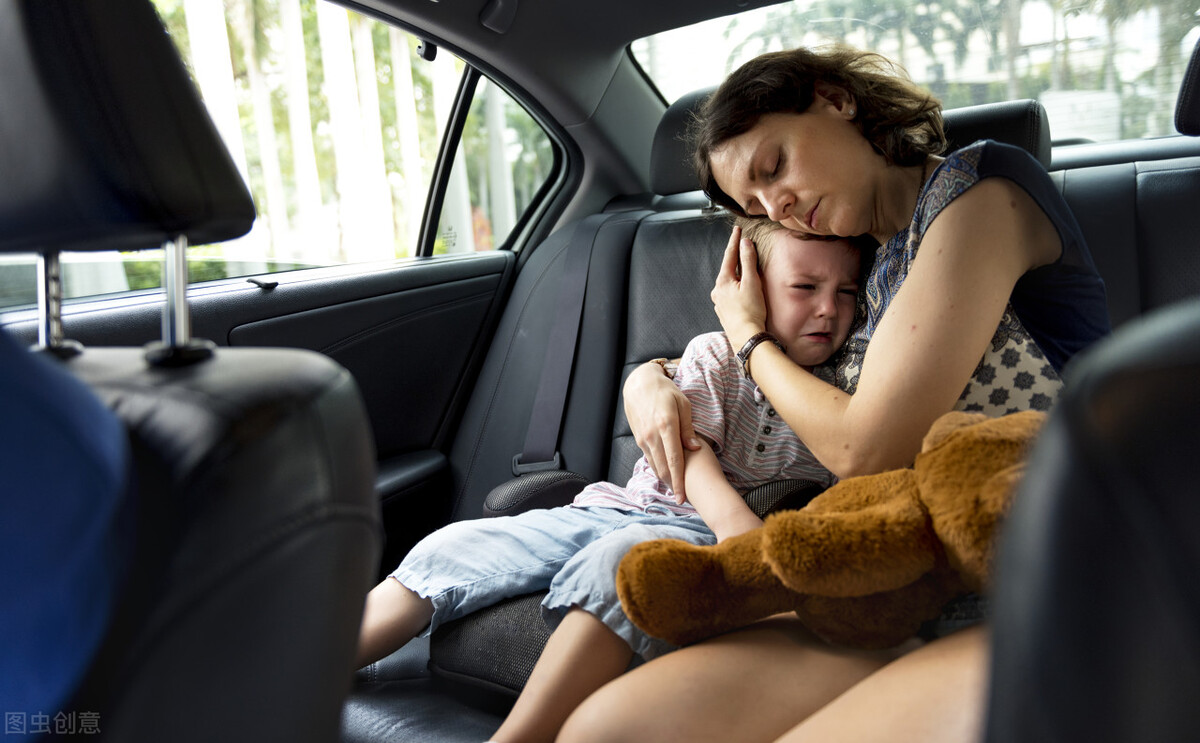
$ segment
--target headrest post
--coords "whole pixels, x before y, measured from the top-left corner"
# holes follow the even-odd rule
[[[164,242],[164,289],[166,295],[162,319],[163,338],[161,342],[149,344],[146,348],[146,360],[154,366],[181,366],[202,361],[212,356],[215,345],[210,341],[191,338],[190,312],[187,302],[188,271],[186,260],[187,236],[181,235]]]
[[[171,347],[186,346],[191,339],[190,315],[186,295],[188,283],[188,271],[186,259],[187,237],[181,235],[164,243],[163,247],[165,255],[164,266],[164,285],[166,297],[163,313],[162,328],[164,344]]]
[[[62,322],[62,304],[63,296],[60,252],[56,250],[48,250],[39,254],[37,262],[38,326],[38,343],[35,350],[49,352],[61,358],[68,358],[78,354],[82,349],[79,344],[65,340]]]
[[[39,331],[38,343],[40,348],[49,348],[59,345],[63,338],[61,316],[62,289],[60,253],[56,250],[49,250],[39,254],[37,262],[37,288]]]

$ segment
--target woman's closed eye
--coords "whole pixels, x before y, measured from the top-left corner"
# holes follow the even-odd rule
[[[778,150],[775,154],[773,159],[763,159],[760,163],[758,170],[758,177],[764,181],[769,182],[776,178],[781,169],[783,159],[782,150]]]

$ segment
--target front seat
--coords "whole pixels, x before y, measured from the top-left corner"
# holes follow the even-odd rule
[[[349,689],[363,600],[376,572],[381,536],[374,494],[374,447],[361,397],[350,373],[326,357],[307,351],[221,348],[191,338],[186,303],[186,245],[226,240],[247,232],[256,217],[252,201],[149,0],[0,0],[0,252],[41,252],[40,353],[80,380],[120,419],[129,472],[113,476],[127,488],[107,533],[117,576],[111,587],[112,622],[70,596],[55,597],[98,627],[99,649],[80,648],[82,679],[55,677],[62,705],[54,709],[5,710],[27,714],[25,735],[73,733],[89,741],[328,741],[337,739],[343,698]],[[57,253],[66,250],[133,250],[165,246],[167,253],[164,339],[146,348],[82,348],[63,339]],[[44,534],[61,530],[66,513],[53,507],[57,470],[25,473],[45,523],[27,526]],[[31,656],[19,674],[34,680],[58,673]],[[6,631],[6,644],[27,641]]]
[[[1169,741],[1195,740],[1200,732],[1200,588],[1195,576],[1200,569],[1200,500],[1197,496],[1195,455],[1200,449],[1200,296],[1194,296],[1128,323],[1074,361],[1062,396],[1037,443],[1001,540],[993,599],[991,680],[986,740],[990,743]],[[1200,137],[1200,41],[1194,50],[1177,104],[1176,125],[1180,133]],[[1200,166],[1172,172],[1172,188],[1200,193]]]
[[[1072,741],[1178,741],[1195,739],[1200,723],[1200,595],[1200,545],[1194,536],[1200,517],[1193,457],[1200,447],[1200,298],[1128,323],[1082,358],[1031,456],[1024,483],[1006,525],[998,562],[993,604],[993,661],[987,739],[990,743]]]

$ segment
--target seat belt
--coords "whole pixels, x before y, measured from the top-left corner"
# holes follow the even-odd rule
[[[565,263],[555,306],[556,315],[550,334],[522,451],[512,458],[512,471],[514,476],[537,471],[561,469],[561,457],[557,447],[574,360],[584,301],[591,255],[600,229],[614,214],[590,215],[578,223],[566,249]]]

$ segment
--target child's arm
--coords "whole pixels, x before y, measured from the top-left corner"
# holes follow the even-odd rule
[[[728,482],[709,442],[700,436],[701,446],[699,450],[685,452],[685,475],[687,499],[697,510],[702,519],[716,535],[719,541],[749,531],[762,525],[762,520],[752,511],[739,494]]]

